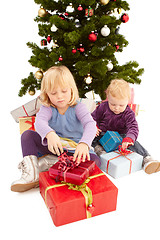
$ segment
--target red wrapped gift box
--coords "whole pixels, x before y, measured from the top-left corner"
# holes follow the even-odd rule
[[[85,179],[89,177],[95,168],[95,162],[93,161],[85,161],[87,162],[82,162],[76,167],[67,171],[59,171],[58,166],[59,168],[59,162],[55,163],[49,170],[49,175],[54,179],[58,178],[56,177],[58,176],[60,181],[64,180],[66,182],[73,183],[71,184],[81,185],[85,180]]]
[[[131,109],[132,109],[136,116],[138,116],[139,110],[139,104],[128,104]]]
[[[95,165],[95,169],[92,175],[80,186],[68,183],[62,182],[57,184],[54,179],[50,178],[49,172],[41,172],[39,176],[39,180],[40,192],[48,208],[51,215],[53,221],[56,226],[58,226],[66,224],[98,215],[112,211],[116,210],[117,199],[118,189],[100,169]]]

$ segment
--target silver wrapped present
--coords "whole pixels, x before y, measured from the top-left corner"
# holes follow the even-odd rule
[[[26,116],[28,117],[33,116],[39,111],[41,104],[39,97],[37,97],[37,98],[30,101],[20,107],[17,108],[11,111],[11,114],[13,118],[14,118],[17,123],[19,122],[19,117],[26,117]]]

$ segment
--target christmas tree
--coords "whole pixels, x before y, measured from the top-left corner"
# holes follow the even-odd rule
[[[124,47],[128,46],[128,42],[123,35],[119,34],[120,25],[128,22],[129,18],[128,12],[129,10],[129,5],[126,1],[118,0],[41,0],[34,0],[35,4],[40,4],[38,15],[35,20],[38,24],[39,32],[38,34],[42,37],[41,44],[37,45],[36,43],[28,42],[27,46],[32,49],[33,54],[29,61],[30,65],[39,69],[34,73],[30,73],[28,78],[22,79],[22,86],[19,92],[19,96],[25,95],[28,90],[30,94],[34,94],[36,89],[40,90],[41,81],[46,70],[52,66],[57,65],[64,65],[68,67],[74,76],[79,91],[80,97],[84,97],[86,92],[93,90],[104,99],[106,94],[104,92],[112,79],[118,78],[122,78],[128,82],[133,83],[141,83],[140,77],[145,69],[139,68],[139,64],[135,61],[131,61],[123,65],[119,65],[115,55],[116,52],[122,52]]]

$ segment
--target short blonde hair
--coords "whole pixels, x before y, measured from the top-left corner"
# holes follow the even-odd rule
[[[122,79],[115,79],[113,80],[112,80],[106,91],[106,96],[110,95],[109,94],[118,99],[127,98],[128,98],[129,101],[131,98],[131,89],[129,85],[129,83]]]
[[[59,86],[63,88],[69,86],[71,89],[71,98],[69,104],[71,106],[76,105],[79,97],[78,90],[73,76],[69,69],[65,66],[54,66],[50,68],[49,68],[45,74],[42,80],[41,85],[41,90],[40,99],[43,105],[48,106],[53,105],[51,106],[55,107],[51,102],[49,98],[47,93],[51,92],[51,91]]]

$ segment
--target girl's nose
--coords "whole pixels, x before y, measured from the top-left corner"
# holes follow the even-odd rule
[[[61,94],[62,96],[61,92],[58,92],[57,95],[58,98],[61,98]]]

